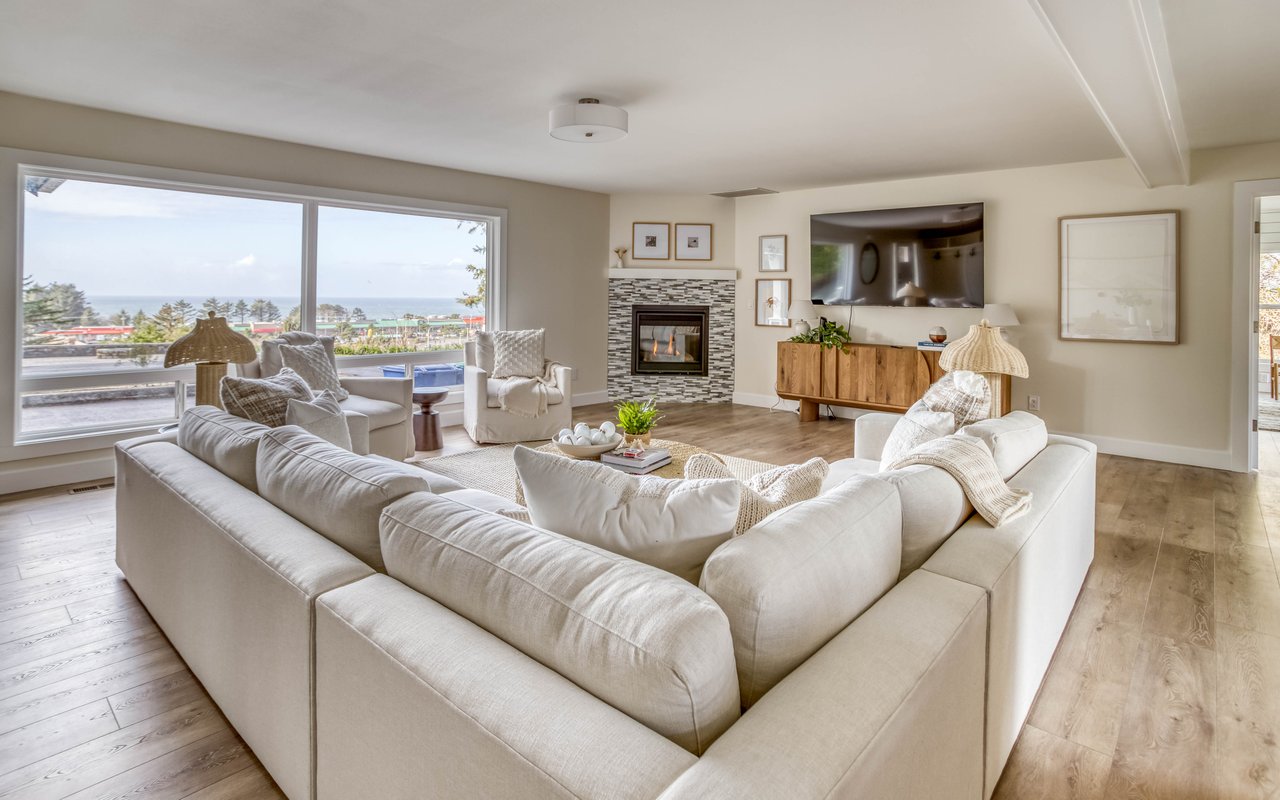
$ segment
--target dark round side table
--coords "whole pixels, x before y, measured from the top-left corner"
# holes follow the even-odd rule
[[[448,396],[448,390],[437,390],[435,391],[415,391],[412,396],[413,402],[419,404],[422,409],[413,413],[413,427],[416,449],[420,451],[429,451],[442,449],[443,443],[439,414],[432,406]]]

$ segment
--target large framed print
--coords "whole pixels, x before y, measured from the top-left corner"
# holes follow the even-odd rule
[[[1063,340],[1163,344],[1179,344],[1179,211],[1171,210],[1060,217],[1059,222],[1059,338]]]
[[[770,327],[789,327],[792,323],[788,316],[791,300],[791,279],[756,279],[756,325]]]
[[[670,260],[670,224],[653,222],[633,222],[633,235],[632,256],[633,260]]]

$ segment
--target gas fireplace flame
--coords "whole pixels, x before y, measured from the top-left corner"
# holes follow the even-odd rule
[[[670,337],[667,347],[666,352],[669,355],[678,355],[678,351],[676,350],[674,332],[673,332]]]

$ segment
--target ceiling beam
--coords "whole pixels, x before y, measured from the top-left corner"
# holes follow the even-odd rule
[[[1078,81],[1096,112],[1148,187],[1190,184],[1190,163],[1187,139],[1173,73],[1159,0],[1028,0],[1066,57]]]

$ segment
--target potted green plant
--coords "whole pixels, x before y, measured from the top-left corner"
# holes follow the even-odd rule
[[[652,430],[663,417],[657,408],[655,398],[651,398],[643,402],[635,401],[625,401],[615,406],[619,428],[623,431],[626,443],[632,445],[638,442],[642,447],[650,444]]]
[[[842,348],[851,343],[852,339],[849,332],[845,327],[829,320],[807,332],[790,337],[789,341],[797,343],[816,343],[827,349],[834,348]]]

